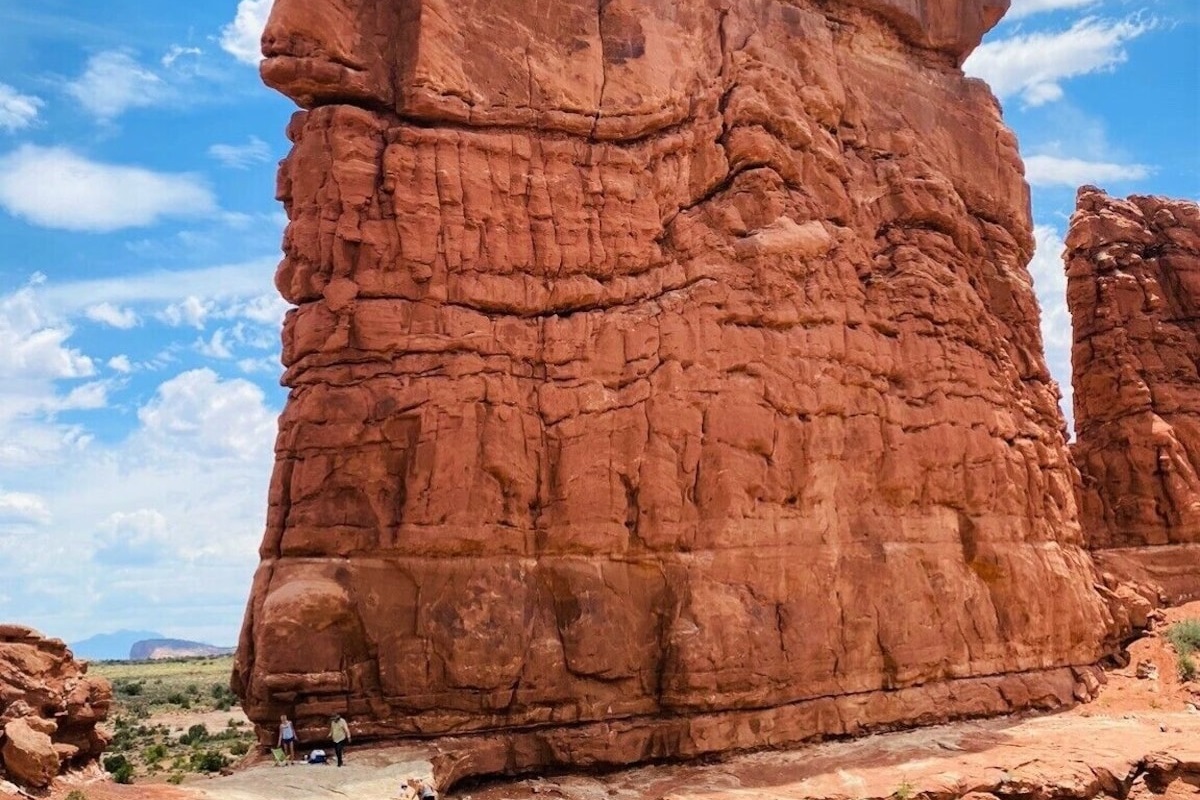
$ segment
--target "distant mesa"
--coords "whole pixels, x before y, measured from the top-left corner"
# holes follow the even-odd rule
[[[209,644],[177,639],[155,638],[136,642],[130,648],[128,658],[133,661],[158,660],[176,658],[229,655],[234,653],[234,647],[219,647]]]
[[[124,660],[130,657],[131,648],[136,644],[148,640],[163,639],[164,635],[159,632],[122,629],[114,632],[98,634],[77,642],[70,643],[69,647],[74,655],[79,658],[97,661],[104,660]]]
[[[159,632],[126,630],[122,629],[115,632],[100,634],[69,645],[72,652],[77,658],[97,661],[150,660],[206,656],[229,655],[235,651],[230,647],[218,647],[207,643],[168,638]]]

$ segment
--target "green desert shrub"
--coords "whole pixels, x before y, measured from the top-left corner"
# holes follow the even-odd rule
[[[1190,654],[1177,655],[1177,668],[1180,680],[1185,681],[1191,681],[1195,679],[1197,674],[1197,664]]]
[[[118,754],[104,758],[103,763],[105,770],[111,774],[115,782],[123,784],[127,784],[132,783],[134,770],[133,764],[123,755]]]
[[[1184,620],[1169,627],[1166,633],[1166,637],[1173,647],[1176,653],[1176,664],[1179,678],[1184,681],[1191,681],[1197,677],[1197,665],[1192,656],[1200,650],[1200,620]]]
[[[1200,650],[1200,620],[1185,620],[1174,624],[1167,631],[1166,636],[1179,655],[1186,655]]]
[[[191,761],[192,770],[199,772],[218,772],[229,764],[228,758],[223,754],[213,749],[193,754]]]

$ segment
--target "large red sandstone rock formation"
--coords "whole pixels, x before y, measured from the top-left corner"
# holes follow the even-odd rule
[[[1117,201],[1091,186],[1081,188],[1067,239],[1068,299],[1074,326],[1073,376],[1077,441],[1072,449],[1083,479],[1081,517],[1088,540],[1101,564],[1117,573],[1159,582],[1175,600],[1200,597],[1200,356],[1200,208],[1193,202],[1141,196]]]
[[[13,625],[0,625],[0,773],[20,784],[44,788],[61,770],[82,765],[97,758],[103,752],[108,740],[95,726],[106,718],[112,695],[108,680],[86,676],[86,663],[76,662],[62,640],[44,638],[30,628]]]
[[[1095,687],[1079,666],[1096,662],[1111,624],[1082,543],[1055,386],[1045,368],[1027,262],[1032,249],[1028,197],[1014,140],[985,84],[964,78],[957,66],[1007,6],[1007,0],[739,0],[513,0],[277,0],[265,36],[264,79],[305,107],[288,128],[295,147],[280,169],[279,192],[290,217],[277,286],[296,305],[283,330],[289,400],[282,418],[267,528],[233,679],[251,717],[264,726],[288,710],[316,737],[329,710],[344,711],[361,736],[494,732],[465,772],[688,755],[1071,701]]]

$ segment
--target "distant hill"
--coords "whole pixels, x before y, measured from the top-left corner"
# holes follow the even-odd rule
[[[67,645],[77,658],[92,660],[128,660],[131,648],[135,643],[145,640],[163,638],[161,633],[148,631],[119,630],[115,632],[100,634]]]
[[[204,643],[175,639],[170,639],[158,637],[135,642],[128,651],[128,659],[134,661],[155,660],[187,657],[227,655],[234,653],[234,648],[219,647]]]

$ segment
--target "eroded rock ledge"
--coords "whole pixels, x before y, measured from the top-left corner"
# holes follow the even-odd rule
[[[291,394],[281,421],[267,530],[239,649],[235,685],[252,720],[267,726],[286,710],[316,739],[330,710],[345,712],[358,736],[492,736],[496,749],[472,767],[481,771],[696,755],[898,725],[1064,704],[1089,693],[1086,675],[1118,633],[1082,543],[1056,390],[1045,367],[1027,263],[1032,249],[1027,191],[1013,138],[987,88],[956,68],[1007,2],[621,0],[548,4],[421,0],[277,1],[265,37],[264,78],[311,110],[296,114],[278,186],[290,219],[276,284],[296,308],[284,326],[284,357]]]
[[[111,687],[106,679],[86,676],[86,663],[76,662],[62,640],[45,638],[32,629],[21,626],[0,624],[0,774],[19,784],[37,788],[46,787],[62,770],[83,766],[99,757],[107,744],[107,738],[96,726],[105,719],[112,699]]]
[[[1161,584],[1174,602],[1200,597],[1200,373],[1200,209],[1195,202],[1136,196],[1120,201],[1091,186],[1081,188],[1067,239],[1068,298],[1074,329],[1073,376],[1077,438],[1072,450],[1083,479],[1081,519],[1098,561],[1111,572]]]

